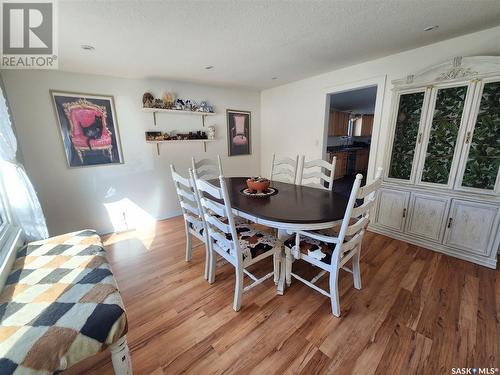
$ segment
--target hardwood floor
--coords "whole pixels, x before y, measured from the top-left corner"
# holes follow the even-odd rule
[[[192,263],[184,262],[185,238],[182,219],[178,217],[158,223],[155,229],[112,235],[104,239],[109,259],[123,297],[129,320],[128,340],[135,374],[291,374],[398,374],[452,374],[452,368],[471,367],[500,368],[500,272],[433,252],[407,243],[369,232],[365,237],[362,253],[362,274],[363,290],[353,289],[351,274],[341,273],[340,292],[342,318],[335,318],[331,313],[330,300],[295,280],[282,296],[277,296],[274,282],[270,279],[243,295],[243,309],[238,314],[231,309],[234,286],[234,269],[229,265],[218,266],[215,284],[209,285],[203,278],[204,249],[200,246],[194,249]],[[109,351],[69,369],[65,374],[113,374]],[[298,274],[312,277],[315,273],[308,264],[293,265]],[[272,267],[270,259],[257,272],[268,273]],[[319,285],[326,289],[328,281],[325,277]]]

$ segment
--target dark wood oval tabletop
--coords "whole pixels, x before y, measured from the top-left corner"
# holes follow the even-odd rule
[[[267,197],[256,197],[243,195],[241,191],[247,187],[246,182],[247,177],[226,177],[225,180],[233,209],[237,210],[262,219],[271,221],[296,224],[317,223],[323,223],[335,221],[342,219],[345,213],[348,201],[348,197],[338,193],[311,187],[297,185],[275,181],[270,182],[272,187],[278,190],[277,194]],[[221,186],[218,178],[207,181],[215,186]]]

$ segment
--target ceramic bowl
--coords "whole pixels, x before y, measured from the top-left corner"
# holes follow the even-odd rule
[[[249,190],[253,191],[257,191],[259,193],[265,192],[269,187],[270,185],[270,180],[266,179],[262,179],[258,181],[252,180],[254,179],[249,178],[246,182]]]

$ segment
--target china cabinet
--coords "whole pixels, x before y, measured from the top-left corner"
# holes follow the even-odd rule
[[[495,268],[500,239],[499,227],[500,213],[500,57],[478,56],[457,58],[405,78],[393,81],[393,105],[388,152],[385,159],[386,174],[377,205],[372,230],[419,245],[480,264]]]

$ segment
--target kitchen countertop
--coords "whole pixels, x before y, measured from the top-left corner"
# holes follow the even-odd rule
[[[327,152],[348,152],[361,150],[370,148],[370,145],[362,146],[357,146],[359,145],[353,146],[354,145],[350,145],[348,146],[333,146],[327,147]]]

